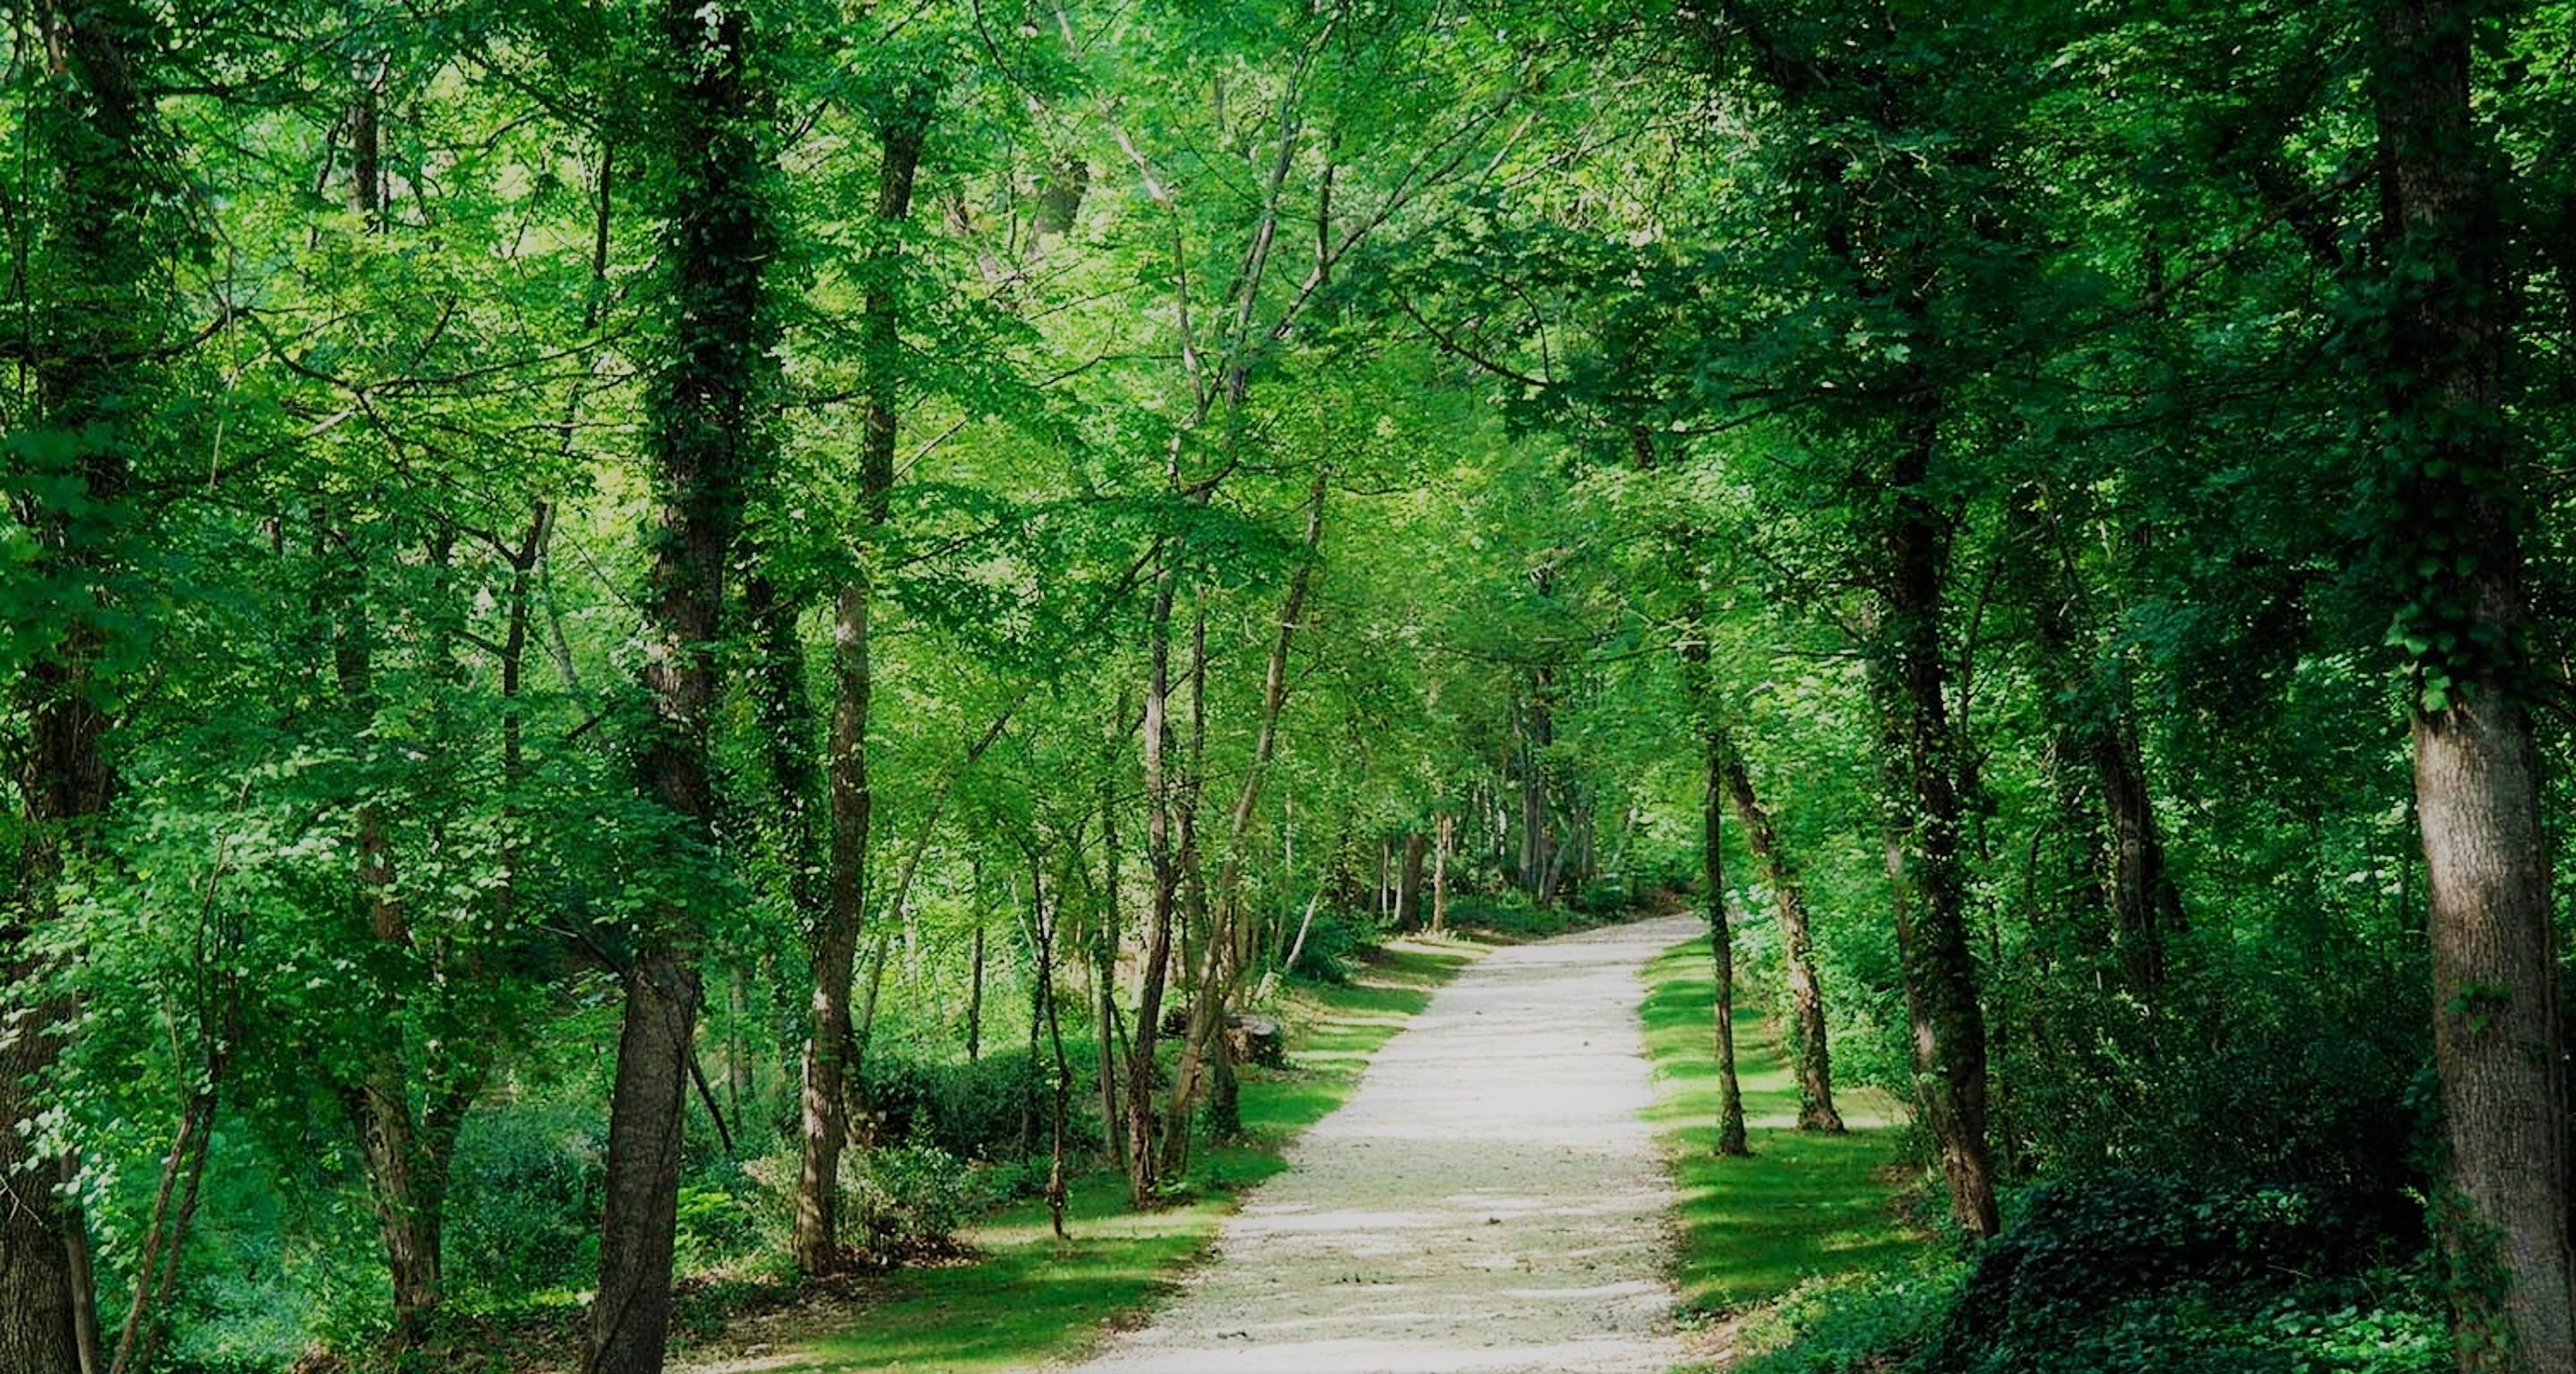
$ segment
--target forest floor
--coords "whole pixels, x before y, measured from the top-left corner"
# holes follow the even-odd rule
[[[1666,917],[1498,950],[1465,971],[1377,1055],[1350,1101],[1291,1147],[1285,1172],[1251,1192],[1216,1242],[1217,1254],[1147,1326],[1115,1338],[1082,1374],[1402,1374],[1590,1371],[1594,1374],[1663,1374],[1682,1354],[1671,1324],[1675,1295],[1666,1278],[1674,1198],[1646,1112],[1653,1098],[1639,1012],[1641,970],[1694,922]]]

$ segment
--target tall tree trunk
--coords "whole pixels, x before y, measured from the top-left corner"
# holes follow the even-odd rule
[[[92,596],[102,610],[116,605],[125,537],[107,518],[125,510],[135,434],[129,418],[152,407],[153,359],[166,337],[171,313],[142,285],[152,278],[180,189],[170,183],[153,107],[136,86],[137,64],[160,49],[151,17],[126,0],[76,4],[40,1],[32,8],[44,69],[27,78],[41,87],[21,135],[57,183],[50,277],[24,285],[51,306],[30,317],[34,422],[61,438],[59,497],[35,480],[17,486],[15,517],[31,544],[23,576],[62,588],[66,606]],[[0,919],[0,990],[16,989],[0,1007],[11,1032],[0,1039],[0,1369],[27,1374],[68,1374],[101,1361],[84,1221],[55,1185],[72,1183],[76,1160],[46,1157],[34,1127],[48,1107],[42,1092],[75,1020],[69,998],[39,984],[56,970],[35,949],[59,914],[57,885],[113,799],[118,777],[105,748],[114,691],[100,681],[111,633],[100,616],[78,610],[14,685],[12,706],[25,735],[16,781],[24,826],[17,884]]]
[[[1434,936],[1445,934],[1448,890],[1447,885],[1447,863],[1455,843],[1455,816],[1443,812],[1436,820],[1436,843],[1433,863],[1432,910],[1430,930]]]
[[[978,912],[978,923],[972,933],[970,985],[967,1013],[967,1055],[970,1063],[979,1061],[985,968],[985,932]]]
[[[1066,1214],[1068,1192],[1065,1168],[1065,1151],[1071,1075],[1062,1033],[1054,973],[1057,928],[1063,913],[1063,896],[1060,890],[1051,909],[1047,901],[1040,857],[1034,848],[1030,851],[1035,954],[1037,963],[1032,1041],[1041,1021],[1052,1047],[1053,1075],[1050,1099],[1050,1165],[1045,1194],[1053,1233],[1059,1241],[1067,1239]],[[1033,1043],[1030,1057],[1033,1067],[1037,1059]]]
[[[1132,1205],[1143,1207],[1154,1201],[1159,1157],[1153,1085],[1157,1078],[1155,1053],[1165,983],[1171,956],[1180,872],[1172,838],[1174,791],[1169,763],[1170,623],[1176,592],[1176,572],[1168,549],[1157,571],[1148,624],[1148,673],[1141,728],[1147,807],[1147,851],[1152,874],[1151,904],[1136,1018],[1130,1044],[1127,1078],[1126,1151]]]
[[[1703,597],[1695,588],[1689,610],[1690,636],[1681,646],[1687,682],[1701,734],[1705,767],[1701,843],[1701,883],[1709,936],[1713,978],[1712,1017],[1713,1047],[1719,1070],[1718,1156],[1750,1156],[1737,1060],[1734,1019],[1735,967],[1723,867],[1723,821],[1728,795],[1727,767],[1733,750],[1724,728],[1707,629],[1708,619]]]
[[[1170,1119],[1179,1148],[1172,1160],[1186,1161],[1185,1123],[1201,1064],[1213,1064],[1223,1099],[1220,1119],[1212,1123],[1212,1133],[1222,1139],[1238,1132],[1231,1068],[1224,1036],[1225,1009],[1247,961],[1246,918],[1241,891],[1245,852],[1266,773],[1276,751],[1278,724],[1288,696],[1290,655],[1311,587],[1321,538],[1328,473],[1319,466],[1313,478],[1303,539],[1304,557],[1292,573],[1265,668],[1262,704],[1251,766],[1247,769],[1228,819],[1227,845],[1215,885],[1214,920],[1204,972],[1192,1006],[1190,1032],[1175,1081]]]
[[[1897,925],[1913,1041],[1918,1095],[1948,1181],[1954,1219],[1971,1236],[1992,1236],[1999,1224],[1987,1136],[1987,1054],[1985,1026],[1968,932],[1960,745],[1949,720],[1942,618],[1948,557],[1943,519],[1927,484],[1940,421],[1937,400],[1925,400],[1903,420],[1890,482],[1893,509],[1882,534],[1887,573],[1871,683],[1884,727],[1892,827],[1904,846]]]
[[[666,210],[667,315],[677,343],[650,398],[659,530],[650,550],[643,690],[652,710],[635,749],[641,787],[673,822],[665,859],[674,891],[696,895],[716,888],[693,872],[714,861],[715,800],[707,745],[728,570],[745,489],[764,439],[774,332],[765,300],[764,271],[776,254],[760,142],[769,103],[752,79],[751,36],[741,8],[666,0],[660,14],[668,74],[670,182]],[[683,895],[665,901],[643,919],[623,981],[624,1013],[611,1099],[600,1263],[584,1374],[659,1374],[667,1340],[684,1099],[702,990],[697,955],[705,914]]]
[[[1093,951],[1096,1000],[1098,1071],[1104,1135],[1113,1162],[1124,1170],[1127,1156],[1121,1116],[1116,1056],[1117,1006],[1117,968],[1123,919],[1122,888],[1122,849],[1117,826],[1116,769],[1119,739],[1128,716],[1128,701],[1122,690],[1107,727],[1108,745],[1104,752],[1099,799],[1102,835],[1103,889]]]
[[[2123,682],[2103,680],[2077,608],[2082,590],[2055,511],[2035,486],[2016,492],[2010,517],[2034,586],[2034,628],[2041,653],[2057,678],[2053,756],[2070,822],[2075,826],[2082,864],[2099,890],[2126,979],[2139,996],[2152,998],[2166,979],[2165,937],[2181,925],[2180,895],[2168,872]],[[2090,772],[2093,815],[2085,815],[2075,771]]]
[[[2576,1262],[2571,1260],[2567,1081],[2547,856],[2540,817],[2540,762],[2522,696],[2530,676],[2520,542],[2526,466],[2503,406],[2514,288],[2506,261],[2504,160],[2477,127],[2470,90],[2474,45],[2486,7],[2471,0],[2385,0],[2376,86],[2384,212],[2395,284],[2384,369],[2388,448],[2399,456],[2387,542],[2410,608],[2396,630],[2420,655],[2412,724],[2417,809],[2429,884],[2436,1051],[2449,1149],[2447,1190],[2436,1211],[2460,1281],[2454,1285],[2458,1366],[2475,1374],[2539,1374],[2576,1368]]]
[[[838,1170],[850,1129],[846,1114],[853,964],[865,917],[873,796],[867,759],[873,677],[870,640],[871,582],[863,551],[861,565],[837,592],[834,623],[836,691],[827,768],[831,822],[828,899],[812,952],[812,1014],[804,1060],[800,1165],[791,1242],[797,1264],[808,1274],[828,1272],[838,1264]],[[898,427],[899,294],[892,276],[896,260],[891,249],[872,254],[862,325],[868,393],[861,436],[861,493],[864,520],[871,531],[882,530],[888,515]],[[898,224],[910,215],[915,176],[933,109],[928,88],[915,86],[878,125],[882,146],[875,216],[884,226]]]
[[[1403,840],[1396,893],[1394,924],[1399,931],[1413,931],[1421,922],[1421,899],[1428,838],[1418,830],[1407,830]]]
[[[377,989],[379,1034],[365,1047],[360,1074],[340,1084],[341,1098],[356,1134],[392,1285],[394,1321],[387,1342],[397,1352],[415,1347],[424,1339],[441,1297],[439,1240],[442,1190],[431,1176],[445,1161],[430,1161],[416,1126],[405,1046],[407,998],[400,984]],[[324,561],[324,584],[335,611],[333,662],[350,740],[364,739],[375,727],[373,637],[366,608],[363,558],[354,529],[335,528],[326,514],[316,513],[317,551]],[[378,962],[398,979],[415,952],[408,916],[396,891],[392,850],[384,819],[374,805],[361,802],[353,814],[356,892],[372,940],[390,956]]]
[[[1380,836],[1377,843],[1371,902],[1373,915],[1382,919],[1387,916],[1391,908],[1389,875],[1392,868],[1392,846],[1389,837]]]
[[[1702,838],[1702,872],[1714,980],[1713,1035],[1720,1080],[1719,1126],[1716,1153],[1722,1156],[1750,1156],[1737,1062],[1734,1019],[1735,972],[1722,860],[1726,784],[1724,773],[1725,743],[1719,731],[1705,733],[1706,769]]]
[[[1793,1018],[1790,1048],[1800,1093],[1799,1129],[1837,1133],[1845,1128],[1833,1101],[1824,998],[1814,959],[1813,942],[1801,879],[1756,794],[1742,757],[1731,740],[1723,740],[1719,761],[1725,791],[1753,855],[1773,893],[1783,948],[1785,977]]]

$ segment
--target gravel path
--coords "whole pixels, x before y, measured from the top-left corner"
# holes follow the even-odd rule
[[[1379,1052],[1347,1104],[1307,1132],[1288,1154],[1289,1170],[1257,1187],[1218,1239],[1219,1253],[1146,1328],[1114,1339],[1082,1372],[1113,1374],[1663,1374],[1682,1355],[1669,1323],[1673,1294],[1661,1275],[1672,1192],[1641,1114],[1652,1098],[1637,1012],[1642,965],[1700,927],[1686,915],[1497,950],[1463,972]]]

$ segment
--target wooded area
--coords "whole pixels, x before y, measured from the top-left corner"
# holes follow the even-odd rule
[[[584,1374],[661,1370],[679,1281],[818,1281],[936,1254],[965,1213],[1016,1194],[1050,1202],[1104,1169],[1146,1210],[1200,1186],[1204,1151],[1242,1135],[1242,1061],[1276,1052],[1282,986],[1345,979],[1383,936],[1688,904],[1710,917],[1722,1150],[1748,1150],[1737,1028],[1779,1029],[1804,1131],[1842,1132],[1837,1090],[1884,1089],[1909,1110],[1926,1225],[1977,1266],[1915,1369],[2111,1368],[1964,1354],[1992,1285],[2082,1259],[2007,1231],[2146,1198],[2204,1222],[2253,1196],[2334,1200],[2302,1244],[2350,1282],[2312,1310],[2437,1325],[2435,1361],[2294,1366],[2542,1374],[2576,1369],[2566,1018],[2576,741],[2576,5],[2554,0],[1926,4],[1915,0],[851,0],[12,0],[2,59],[0,743],[14,786],[0,942],[0,1372],[455,1367],[504,1333],[574,1332]],[[2198,1270],[2103,1281],[2128,1296]]]

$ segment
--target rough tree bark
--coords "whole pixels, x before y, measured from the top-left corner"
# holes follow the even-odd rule
[[[2381,192],[2394,286],[2383,370],[2390,450],[2400,455],[2387,550],[2413,605],[2397,632],[2421,647],[2412,723],[2417,808],[2429,887],[2436,1060],[2445,1111],[2449,1187],[2435,1210],[2461,1280],[2453,1285],[2458,1366],[2475,1374],[2542,1374],[2576,1367],[2576,1259],[2571,1259],[2567,1081],[2538,754],[2523,697],[2530,670],[2520,536],[2525,466],[2504,409],[2513,298],[2502,209],[2504,164],[2477,127],[2470,89],[2476,31],[2490,7],[2475,0],[2385,0],[2374,92],[2381,148]]]
[[[666,319],[674,337],[650,401],[658,532],[651,544],[642,688],[650,709],[636,746],[639,784],[671,819],[667,866],[675,893],[712,890],[689,872],[710,861],[716,808],[707,739],[716,681],[715,646],[722,636],[725,575],[740,521],[744,486],[762,442],[774,330],[764,298],[764,271],[775,256],[775,233],[761,188],[766,99],[752,78],[751,35],[742,8],[667,0],[660,13],[667,79]],[[667,1341],[683,1108],[701,987],[697,948],[703,915],[687,896],[673,896],[645,915],[622,980],[625,1004],[611,1099],[599,1275],[584,1374],[659,1374]]]

